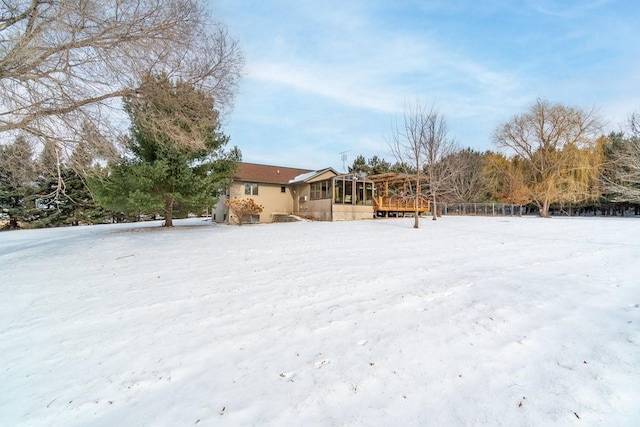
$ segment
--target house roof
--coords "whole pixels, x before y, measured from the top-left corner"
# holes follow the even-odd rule
[[[234,176],[234,180],[249,182],[281,184],[287,184],[293,179],[299,175],[309,173],[314,171],[307,169],[291,168],[285,167],[250,163],[240,162]]]
[[[339,175],[333,168],[329,167],[316,171],[310,171],[306,173],[297,176],[290,180],[291,184],[302,182],[308,182],[314,178],[326,173],[327,172],[331,172],[335,175]]]

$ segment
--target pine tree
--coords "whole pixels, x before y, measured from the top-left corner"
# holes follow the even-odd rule
[[[354,160],[352,165],[348,167],[348,172],[351,173],[368,175],[370,172],[370,168],[366,161],[365,157],[362,155],[358,155]]]
[[[21,136],[12,143],[4,147],[0,146],[0,215],[9,222],[3,227],[14,229],[19,228],[19,222],[29,219],[29,212],[33,210],[33,204],[34,182],[36,178],[36,172],[33,161],[34,155],[31,145],[27,139]]]
[[[144,84],[154,86],[154,90],[147,90],[145,98],[130,98],[125,101],[125,108],[131,120],[130,135],[128,142],[128,156],[111,165],[106,176],[101,179],[90,179],[90,185],[99,204],[108,209],[135,215],[163,213],[165,220],[164,226],[170,227],[177,212],[198,212],[213,204],[220,182],[233,174],[236,164],[235,158],[239,150],[230,154],[223,151],[230,138],[219,132],[218,112],[213,108],[213,100],[206,94],[195,90],[193,86],[183,82],[172,82],[165,76],[156,77],[150,76]],[[172,128],[191,132],[198,143],[191,146],[175,143],[167,130]],[[206,116],[201,114],[201,105],[206,102],[210,107]],[[166,122],[161,131],[149,123]]]
[[[58,207],[62,202],[61,196],[63,189],[60,183],[62,183],[62,155],[59,149],[55,143],[48,141],[45,145],[36,162],[38,173],[35,183],[34,202],[34,208],[31,213],[30,219],[33,226],[40,227],[45,227],[59,225],[59,217],[60,213]]]
[[[390,163],[384,160],[375,155],[369,159],[368,159],[367,163],[370,169],[369,172],[372,175],[387,173],[391,171],[391,167]]]

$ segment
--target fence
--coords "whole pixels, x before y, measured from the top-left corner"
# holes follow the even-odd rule
[[[523,212],[523,207],[519,205],[494,203],[459,203],[457,204],[445,203],[440,205],[441,211],[443,215],[467,215],[490,216],[522,216]]]

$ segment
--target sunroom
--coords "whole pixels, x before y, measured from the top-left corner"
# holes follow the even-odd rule
[[[300,215],[318,220],[333,221],[365,219],[373,218],[373,209],[374,187],[373,182],[362,176],[356,174],[336,175],[331,176],[326,173],[318,173],[317,175],[306,176],[303,180],[296,183],[296,191],[298,195],[298,211]]]
[[[373,209],[374,187],[374,183],[363,176],[355,174],[341,175],[332,178],[331,183],[333,189],[332,198],[332,221],[363,219],[368,219],[373,218]]]

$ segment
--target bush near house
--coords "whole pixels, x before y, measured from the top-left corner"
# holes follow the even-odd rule
[[[243,224],[245,218],[254,215],[258,215],[263,211],[264,207],[256,203],[253,199],[249,198],[243,199],[234,198],[225,200],[225,204],[233,214],[237,217],[239,227]]]

